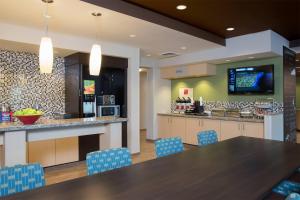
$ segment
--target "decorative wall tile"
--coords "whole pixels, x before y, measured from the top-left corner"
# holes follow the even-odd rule
[[[245,110],[249,110],[253,112],[254,112],[255,108],[254,106],[255,102],[245,101],[236,102],[222,101],[204,101],[204,104],[205,110],[210,111],[215,108],[227,108]],[[283,103],[277,102],[275,101],[273,105],[273,112],[275,113],[279,113],[283,112]],[[171,112],[174,112],[176,107],[176,103],[172,101],[171,106]]]
[[[205,109],[208,110],[212,110],[212,109],[221,107],[235,109],[245,110],[249,110],[253,112],[255,109],[254,104],[256,103],[252,101],[241,101],[237,102],[221,101],[204,101]],[[273,105],[273,111],[274,113],[278,113],[283,112],[283,104],[275,101]]]
[[[39,71],[39,65],[38,56],[32,53],[8,51],[9,50],[0,50],[0,104],[3,105],[11,106],[13,111],[30,107],[36,108],[37,107],[43,111],[46,117],[52,117],[54,113],[64,113],[65,109],[65,84],[64,73],[65,75],[64,59],[57,57],[54,59],[53,74],[41,74]]]

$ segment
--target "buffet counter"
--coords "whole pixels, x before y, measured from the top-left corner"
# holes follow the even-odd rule
[[[267,115],[264,116],[264,119],[251,118],[231,117],[213,116],[209,115],[207,116],[186,114],[166,113],[158,113],[158,138],[181,137],[184,143],[188,144],[197,145],[198,143],[197,138],[197,134],[202,131],[211,130],[215,130],[218,135],[218,140],[221,141],[229,139],[240,136],[254,137],[259,138],[269,139],[283,141],[283,114],[279,113]]]
[[[264,119],[250,118],[232,117],[213,116],[209,115],[207,116],[203,115],[193,115],[187,114],[169,113],[160,113],[157,115],[165,116],[163,115],[168,116],[182,117],[191,118],[207,119],[216,120],[220,120],[231,121],[246,122],[250,122],[263,123],[264,121]]]

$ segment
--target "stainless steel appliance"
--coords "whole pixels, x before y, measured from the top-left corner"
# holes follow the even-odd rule
[[[103,95],[101,96],[97,96],[97,105],[115,105],[115,95]]]
[[[215,108],[211,110],[211,114],[212,116],[225,117],[226,113],[226,109],[224,108]]]
[[[103,106],[98,106],[97,109],[97,115],[98,117],[109,116],[115,116],[119,117],[120,115],[120,106],[118,105],[101,105]]]

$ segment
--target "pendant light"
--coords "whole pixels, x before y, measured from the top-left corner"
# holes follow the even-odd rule
[[[47,74],[52,73],[53,65],[53,48],[52,41],[50,37],[48,37],[48,18],[50,18],[50,16],[48,14],[48,5],[49,3],[53,3],[53,0],[42,0],[46,5],[46,11],[44,15],[46,27],[45,34],[45,36],[41,38],[41,41],[39,51],[39,60],[40,72],[43,73]]]
[[[101,45],[96,43],[97,44],[93,44],[91,49],[89,61],[89,71],[90,75],[95,76],[99,76],[100,74],[102,58],[102,52]],[[101,13],[93,13],[91,14],[95,17],[100,17],[101,15]],[[98,41],[98,32],[96,31],[96,38]],[[96,29],[97,31],[97,26],[96,24]]]

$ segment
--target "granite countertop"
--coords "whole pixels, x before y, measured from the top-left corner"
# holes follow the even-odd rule
[[[166,116],[182,117],[191,118],[196,118],[205,119],[218,120],[233,121],[246,122],[250,122],[263,123],[264,121],[263,119],[251,118],[232,117],[228,117],[212,116],[199,116],[183,114],[171,113],[160,113],[157,115]]]
[[[0,123],[0,132],[10,131],[31,130],[39,129],[52,128],[72,127],[79,126],[97,125],[113,123],[118,123],[127,121],[127,119],[125,118],[113,117],[98,117],[96,118],[85,118],[65,119],[42,119],[38,120],[35,124],[31,125],[24,125],[20,122],[2,123]]]

